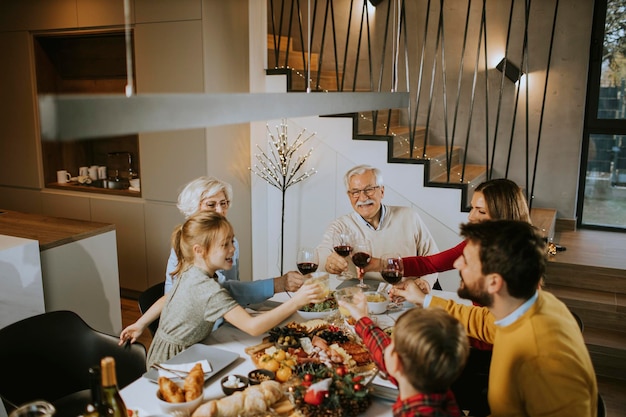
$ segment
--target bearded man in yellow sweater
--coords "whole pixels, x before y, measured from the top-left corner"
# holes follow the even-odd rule
[[[576,321],[565,305],[552,294],[538,288],[546,268],[546,249],[542,237],[534,227],[525,222],[507,221],[488,221],[461,226],[461,235],[469,241],[462,254],[453,264],[460,273],[461,281],[458,293],[460,297],[469,299],[485,307],[466,306],[423,293],[412,280],[393,289],[393,295],[403,297],[411,302],[431,308],[436,307],[443,308],[460,321],[470,336],[493,344],[493,353],[490,370],[488,394],[489,405],[493,417],[542,416],[585,417],[597,415],[597,383],[591,359]]]

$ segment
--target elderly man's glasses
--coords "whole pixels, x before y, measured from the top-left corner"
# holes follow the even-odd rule
[[[216,210],[218,206],[222,209],[226,209],[230,206],[230,201],[228,200],[223,200],[218,202],[206,200],[202,201],[202,206],[209,210],[214,211]]]
[[[372,186],[361,190],[357,189],[348,190],[348,194],[353,198],[359,198],[361,194],[362,193],[366,195],[366,197],[371,197],[375,194],[376,190],[380,188],[380,186]]]

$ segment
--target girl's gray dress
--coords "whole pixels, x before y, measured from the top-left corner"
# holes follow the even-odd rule
[[[229,311],[238,305],[228,292],[220,286],[214,278],[208,276],[206,272],[198,267],[193,266],[184,272],[175,281],[173,289],[167,294],[167,298],[160,317],[159,326],[148,351],[147,364],[148,370],[153,363],[161,363],[181,352],[188,347],[203,340],[210,335],[215,321],[223,316]]]

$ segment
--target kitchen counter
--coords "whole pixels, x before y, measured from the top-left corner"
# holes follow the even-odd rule
[[[115,225],[111,224],[31,214],[0,209],[0,234],[15,240],[19,239],[31,241],[38,252],[38,260],[33,257],[17,257],[18,264],[13,266],[15,275],[21,279],[0,279],[0,293],[13,293],[14,303],[19,303],[19,299],[35,288],[43,292],[43,302],[46,311],[67,310],[76,312],[93,328],[109,334],[118,334],[121,330],[121,312],[119,276]],[[41,271],[39,278],[34,276],[27,271],[32,267],[35,262]],[[31,309],[31,315],[39,313],[36,309]],[[0,256],[4,254],[0,247]]]
[[[115,230],[115,226],[111,224],[61,218],[3,210],[0,209],[0,234],[28,239],[37,240],[40,246],[40,250],[46,250],[72,242],[91,237],[106,232]]]

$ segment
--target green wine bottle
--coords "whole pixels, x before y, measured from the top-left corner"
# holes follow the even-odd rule
[[[91,401],[87,406],[83,417],[113,417],[113,410],[105,404],[103,403],[102,398],[101,373],[99,365],[89,368],[89,374],[91,397]]]
[[[101,361],[100,367],[101,369],[102,403],[104,405],[112,410],[111,417],[128,417],[128,414],[126,406],[119,392],[116,375],[115,360],[113,357],[104,357]]]

